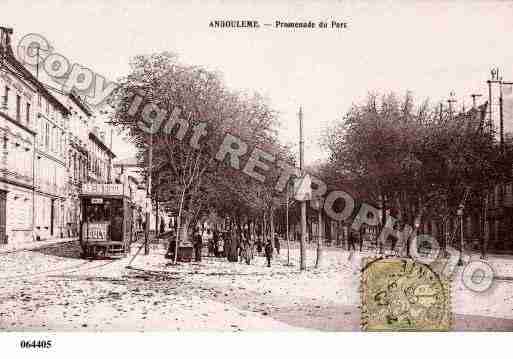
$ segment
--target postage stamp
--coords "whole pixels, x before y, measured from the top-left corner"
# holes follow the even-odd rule
[[[361,275],[362,320],[361,325],[363,331],[450,331],[452,319],[449,284],[447,279],[433,271],[429,266],[410,259],[388,258],[384,259],[365,259]]]

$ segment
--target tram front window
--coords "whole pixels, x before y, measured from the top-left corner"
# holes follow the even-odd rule
[[[123,204],[122,200],[116,199],[104,199],[100,202],[91,200],[89,204],[86,207],[86,221],[89,223],[108,223],[109,225],[108,236],[110,241],[122,241],[123,239],[122,233],[123,221]]]

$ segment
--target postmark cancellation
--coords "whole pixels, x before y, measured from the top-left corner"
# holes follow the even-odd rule
[[[427,265],[410,259],[394,258],[384,258],[382,259],[364,259],[361,276],[361,290],[362,330],[367,331],[446,331],[450,330],[452,320],[449,284],[448,280],[434,271]]]

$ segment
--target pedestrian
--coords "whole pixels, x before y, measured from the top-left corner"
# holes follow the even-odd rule
[[[244,251],[244,258],[247,265],[249,265],[251,264],[252,254],[252,248],[251,241],[249,240],[245,240],[243,244]]]
[[[239,233],[237,237],[238,238],[237,243],[238,241],[238,261],[242,262],[244,260],[245,256],[245,251],[244,253],[245,247],[244,248],[245,237],[243,233]]]
[[[219,233],[217,229],[214,229],[213,232],[212,236],[213,248],[213,253],[215,257],[219,257]]]
[[[483,234],[480,238],[480,248],[481,254],[480,258],[482,259],[486,259],[487,258],[486,253],[486,249],[487,245],[485,236]],[[444,247],[444,252],[445,250],[445,245]]]
[[[214,249],[213,234],[211,229],[209,228],[207,229],[206,240],[207,238],[209,256],[213,256],[214,254]]]
[[[169,245],[165,258],[174,260],[175,258],[175,254],[177,242],[176,241],[176,236],[172,234],[171,241],[170,239]]]
[[[219,257],[225,256],[226,240],[226,234],[224,231],[219,233],[218,246],[218,253]]]
[[[271,261],[273,253],[272,243],[270,238],[269,238],[266,243],[265,248],[265,253],[267,261],[267,267],[271,267]]]
[[[275,246],[277,254],[278,256],[280,253],[280,247],[281,249],[280,239],[279,235],[275,234]]]
[[[164,219],[161,216],[160,227],[160,234],[164,233],[165,229]]]
[[[199,229],[196,228],[193,237],[194,248],[195,254],[195,261],[197,262],[201,262],[202,239],[201,233]]]
[[[259,257],[262,253],[262,239],[260,235],[258,235],[257,238],[257,251],[259,255]]]
[[[231,244],[232,239],[231,238],[229,232],[225,232],[223,236],[223,256],[227,258],[228,260],[230,252]]]
[[[355,246],[356,238],[356,234],[354,230],[353,229],[349,229],[348,234],[348,250],[356,250]]]

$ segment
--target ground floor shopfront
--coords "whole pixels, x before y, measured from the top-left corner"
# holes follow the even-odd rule
[[[66,199],[65,204],[65,236],[72,237],[79,235],[80,222],[81,214],[81,208],[79,195],[80,193],[80,188],[74,185],[70,185],[69,195]]]
[[[10,183],[0,182],[0,243],[13,243],[24,242],[33,240],[33,208],[32,204],[33,198],[33,189]]]
[[[65,217],[65,199],[62,197],[58,197],[43,193],[36,193],[34,202],[35,214],[34,222],[35,230],[35,236],[42,240],[50,238],[61,237],[67,236]]]
[[[0,244],[11,243],[21,243],[36,240],[44,240],[52,238],[72,237],[77,235],[77,225],[70,226],[71,221],[76,224],[80,215],[80,207],[78,202],[72,200],[43,193],[34,192],[32,188],[4,182],[0,180]],[[70,213],[75,213],[72,219],[69,218]]]

